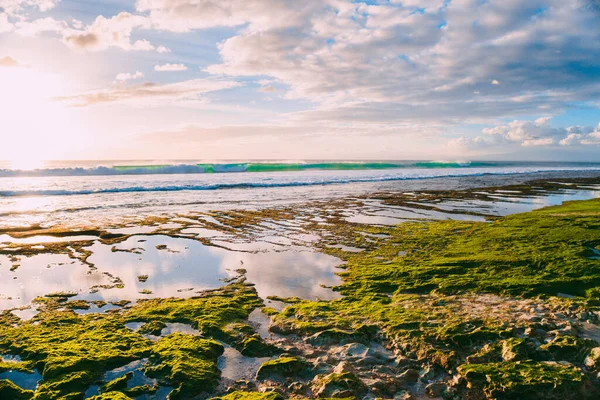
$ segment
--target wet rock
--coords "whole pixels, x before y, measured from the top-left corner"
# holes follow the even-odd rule
[[[257,372],[257,379],[262,380],[269,378],[299,376],[305,374],[310,367],[310,364],[298,357],[289,357],[285,356],[274,360],[267,361],[261,365]]]
[[[334,373],[330,374],[322,378],[317,378],[313,383],[314,392],[317,397],[334,398],[356,397],[360,398],[366,394],[368,390],[367,386],[354,374],[347,372],[342,374]]]
[[[432,366],[426,366],[420,373],[420,375],[421,381],[426,382],[433,380],[433,379],[437,374],[435,368]]]
[[[333,372],[337,374],[348,373],[356,373],[356,368],[353,367],[349,362],[343,361],[338,364],[333,370]]]
[[[530,337],[531,338],[543,338],[547,336],[547,332],[544,329],[532,327],[529,327],[525,329],[524,333],[525,335]]]
[[[420,375],[420,371],[413,369],[408,369],[400,374],[397,378],[400,383],[403,384],[410,384],[415,382],[419,379]]]
[[[447,385],[443,383],[439,382],[435,382],[426,386],[426,392],[429,397],[435,397],[433,398],[441,397],[443,393],[447,390]]]
[[[599,366],[600,368],[600,347],[594,347],[596,348],[592,348],[590,352],[585,359],[584,363],[586,367],[593,370],[598,369]]]
[[[407,391],[402,391],[402,392],[395,394],[393,399],[396,400],[412,400],[415,398]]]
[[[276,353],[278,349],[273,346],[266,343],[260,339],[255,337],[251,337],[244,340],[242,344],[241,354],[247,357],[265,357],[270,356]]]
[[[463,376],[459,374],[455,374],[449,382],[449,386],[452,387],[458,387],[464,385],[466,382]]]
[[[565,361],[578,363],[583,362],[587,354],[595,347],[596,343],[590,340],[582,339],[572,336],[557,336],[554,340],[539,347],[539,350],[550,354],[555,361]]]
[[[152,321],[147,323],[140,327],[141,328],[137,331],[141,334],[146,334],[156,336],[160,336],[163,329],[167,326],[164,322],[160,321]]]
[[[306,385],[300,382],[292,382],[287,388],[287,389],[290,393],[301,394],[305,392],[307,388]]]
[[[328,345],[336,343],[342,344],[356,341],[355,334],[354,332],[347,331],[336,329],[329,329],[315,334],[307,338],[306,342],[313,345],[318,346]]]
[[[10,381],[5,379],[6,380],[0,380],[0,398],[2,399],[27,400],[31,399],[34,393],[32,391],[24,390]]]

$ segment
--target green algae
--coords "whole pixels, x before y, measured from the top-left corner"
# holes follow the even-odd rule
[[[24,390],[10,381],[5,379],[6,380],[0,380],[0,399],[23,400],[29,400],[33,398],[34,392],[28,390]]]
[[[462,365],[467,358],[482,365],[523,369],[532,358],[549,371],[553,368],[538,362],[542,360],[570,361],[580,364],[594,343],[572,338],[560,338],[536,349],[532,341],[514,338],[519,323],[508,324],[492,318],[457,315],[443,296],[487,293],[518,296],[549,296],[566,293],[582,296],[600,292],[600,273],[597,262],[584,256],[583,250],[600,242],[600,200],[569,203],[529,213],[500,218],[492,222],[443,221],[424,223],[407,223],[389,228],[360,228],[360,232],[373,230],[390,236],[373,250],[357,254],[325,250],[345,258],[347,269],[339,274],[344,282],[337,288],[345,297],[329,301],[293,301],[281,312],[273,316],[271,331],[285,335],[299,335],[319,345],[317,338],[330,332],[342,333],[336,339],[341,342],[352,337],[361,325],[373,325],[379,327],[382,336],[405,355],[449,369]],[[349,225],[335,233],[346,235],[350,242],[358,233]],[[512,387],[506,383],[505,392],[510,393]],[[427,298],[436,297],[441,300],[430,302]],[[524,366],[513,363],[522,360]]]
[[[133,372],[129,372],[129,373],[123,375],[123,376],[116,378],[109,382],[108,382],[102,387],[102,391],[105,392],[119,391],[127,388],[127,383],[129,379],[133,376]]]
[[[468,364],[461,366],[458,370],[467,380],[469,388],[480,388],[488,398],[509,398],[532,399],[540,398],[549,399],[582,398],[594,398],[595,394],[591,391],[585,392],[585,377],[581,369],[574,366],[548,362],[503,362],[499,363],[479,364]]]
[[[143,325],[139,328],[138,333],[145,334],[153,335],[156,336],[160,336],[161,333],[163,329],[167,326],[164,322],[160,321],[152,321]]]
[[[590,340],[580,339],[573,336],[559,336],[552,341],[539,347],[541,351],[547,351],[555,360],[562,360],[579,363],[583,362],[586,356],[592,348],[596,347],[597,345],[594,341]]]
[[[224,396],[212,398],[211,400],[282,400],[284,399],[280,394],[272,392],[271,393],[267,393],[247,392],[235,391]]]
[[[60,312],[50,311],[40,313],[34,320],[23,323],[16,327],[0,327],[0,351],[8,352],[19,355],[23,360],[34,362],[41,371],[44,378],[36,393],[36,398],[58,398],[64,396],[76,397],[102,376],[103,371],[118,367],[148,355],[151,349],[151,342],[125,328],[119,321],[108,318],[92,316],[80,316],[71,312]]]
[[[256,293],[254,288],[243,283],[234,283],[223,288],[206,292],[201,296],[188,299],[175,298],[165,299],[154,299],[140,300],[136,305],[125,312],[124,317],[127,322],[147,322],[160,321],[164,323],[175,322],[189,324],[205,335],[217,338],[228,336],[223,330],[227,324],[245,320],[254,308],[262,306],[262,302]]]
[[[223,351],[221,344],[209,339],[190,335],[172,334],[154,342],[142,337],[142,332],[157,333],[168,322],[183,322],[199,328],[209,337],[231,337],[226,328],[231,324],[243,326],[238,333],[242,342],[256,335],[250,326],[242,323],[253,309],[263,306],[253,287],[239,282],[217,290],[207,291],[195,298],[185,299],[155,299],[143,301],[115,313],[79,315],[69,310],[59,310],[64,305],[76,302],[67,302],[68,297],[58,296],[39,298],[38,306],[42,311],[30,321],[23,321],[8,311],[0,314],[0,353],[18,354],[24,362],[17,363],[2,363],[1,367],[28,372],[35,367],[41,371],[44,379],[35,393],[35,399],[80,399],[88,388],[99,381],[105,372],[144,358],[151,360],[145,370],[146,374],[175,388],[170,398],[188,398],[190,393],[209,392],[215,387],[220,377],[216,362]],[[102,399],[116,392],[121,396],[133,396],[156,391],[155,386],[126,389],[127,375],[105,385]],[[132,321],[146,322],[141,332],[133,332],[124,325]]]
[[[151,364],[145,368],[146,375],[165,380],[175,387],[169,398],[173,400],[190,398],[200,393],[212,391],[217,384],[220,377],[220,372],[216,365],[217,359],[224,351],[223,346],[216,341],[194,336],[176,333],[160,339],[153,348],[150,357]]]
[[[551,296],[562,293],[589,297],[577,300],[584,306],[600,298],[598,261],[589,259],[587,249],[600,247],[600,201],[587,202],[578,202],[483,223],[449,221],[406,224],[391,228],[356,226],[339,222],[330,229],[342,238],[340,242],[367,248],[363,253],[353,254],[334,249],[324,250],[344,258],[347,263],[341,287],[335,288],[346,297],[329,301],[305,301],[301,299],[284,299],[289,305],[281,312],[266,310],[274,319],[273,331],[305,337],[316,346],[340,343],[379,341],[387,343],[404,355],[448,368],[458,367],[470,384],[470,394],[510,398],[533,398],[540,393],[545,395],[551,387],[566,398],[580,395],[581,385],[590,385],[577,367],[548,363],[541,360],[569,361],[580,364],[593,343],[580,339],[562,336],[533,350],[529,339],[514,338],[520,323],[507,324],[492,318],[455,315],[447,296],[488,293],[517,296]],[[43,370],[44,380],[35,398],[77,398],[107,370],[150,356],[147,374],[175,387],[172,398],[186,398],[190,394],[213,390],[219,378],[215,360],[223,349],[209,338],[222,340],[249,355],[263,356],[273,349],[260,338],[246,321],[250,312],[263,304],[254,289],[242,280],[191,299],[146,299],[112,315],[80,316],[68,311],[58,311],[61,307],[76,308],[77,303],[64,296],[36,300],[45,310],[30,322],[23,322],[8,313],[0,314],[0,352],[20,355],[28,367]],[[141,336],[145,331],[132,332],[124,328],[126,322],[144,322],[155,334],[165,323],[180,322],[198,329],[204,337],[176,334],[152,343]],[[279,375],[298,377],[308,371],[308,364],[295,368],[282,365],[261,367],[263,378]],[[157,389],[150,387],[127,388],[110,387],[100,398],[129,398]],[[232,213],[220,215],[227,223],[246,228],[263,217],[259,211],[248,218]],[[364,243],[364,232],[388,235],[386,239],[373,244]],[[245,398],[265,398],[267,394],[234,392]],[[272,215],[283,218],[288,210],[281,210]],[[112,347],[118,348],[124,357],[116,357]],[[45,330],[34,328],[35,324],[48,325]]]
[[[309,366],[306,361],[298,357],[288,356],[284,357],[281,357],[277,359],[271,360],[264,363],[260,366],[257,372],[257,379],[261,380],[273,377],[286,377],[299,376],[305,374]]]
[[[367,393],[368,389],[364,383],[352,373],[346,372],[344,373],[333,373],[323,377],[316,379],[313,385],[318,398],[338,398],[357,397],[362,398]]]
[[[91,397],[90,400],[132,400],[132,398],[122,393],[117,391],[112,391],[114,392],[109,392],[105,393],[95,396]]]

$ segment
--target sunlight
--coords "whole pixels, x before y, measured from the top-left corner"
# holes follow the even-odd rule
[[[39,160],[57,158],[68,145],[68,141],[75,137],[75,131],[67,109],[63,105],[51,99],[63,93],[64,85],[60,76],[35,70],[32,68],[0,68],[0,107],[3,111],[2,122],[2,129],[4,145],[0,151],[0,158],[15,160],[14,163],[28,169],[34,168],[39,165]]]
[[[18,170],[33,170],[42,168],[45,164],[43,160],[37,159],[32,157],[22,156],[22,157],[15,159],[10,160],[11,169]]]

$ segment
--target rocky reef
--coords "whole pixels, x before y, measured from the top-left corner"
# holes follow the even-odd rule
[[[34,300],[40,312],[26,321],[5,310],[0,317],[0,398],[5,399],[243,399],[258,400],[330,398],[357,399],[597,399],[600,395],[600,249],[600,199],[572,202],[527,213],[476,221],[437,221],[409,222],[394,226],[368,226],[349,223],[340,218],[328,220],[327,234],[314,246],[343,260],[342,283],[333,289],[342,296],[329,300],[305,300],[297,298],[272,298],[268,305],[239,269],[239,276],[218,289],[204,291],[189,298],[156,298],[123,303],[106,313],[77,313],[91,307],[91,302],[72,299],[71,293],[54,293]],[[250,377],[225,379],[219,364],[229,353],[256,366]],[[269,322],[269,332],[263,333],[249,315],[259,311]],[[30,388],[18,383],[39,374],[39,382]],[[259,222],[266,215],[254,211],[249,219]],[[286,213],[269,212],[271,217],[292,217]]]

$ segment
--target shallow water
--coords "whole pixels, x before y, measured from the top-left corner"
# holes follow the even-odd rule
[[[91,269],[86,265],[63,254],[45,254],[11,260],[8,256],[0,255],[0,309],[9,309],[29,305],[34,298],[51,293],[63,292],[78,293],[74,299],[112,301],[159,297],[192,297],[199,291],[221,287],[227,280],[238,276],[238,269],[245,268],[248,281],[255,284],[259,295],[264,298],[272,295],[285,297],[296,296],[308,299],[337,297],[336,293],[320,286],[332,286],[341,283],[335,272],[341,261],[334,257],[297,247],[298,251],[268,251],[256,253],[236,252],[217,247],[204,245],[196,240],[159,235],[153,236],[137,235],[115,246],[103,244],[97,241],[89,248],[94,254],[87,260],[95,265],[96,269]],[[97,293],[90,293],[93,286],[114,284],[116,277],[123,282],[124,288],[99,288]],[[99,308],[92,304],[90,310],[76,310],[81,314],[107,311],[116,307],[109,305]],[[27,319],[35,315],[35,310],[19,310],[14,313]],[[149,276],[144,283],[141,278],[144,274]],[[256,244],[248,248],[257,249]],[[19,267],[11,271],[15,264]]]
[[[254,283],[259,294],[262,298],[273,295],[287,297],[296,296],[308,299],[318,298],[331,298],[337,295],[319,285],[329,286],[339,284],[341,279],[334,273],[342,261],[334,257],[308,250],[252,253],[237,252],[203,244],[195,240],[158,235],[156,236],[134,236],[116,246],[117,250],[141,249],[139,254],[121,251],[113,252],[111,247],[98,242],[89,248],[94,254],[88,259],[102,272],[106,272],[119,277],[126,286],[122,289],[103,289],[96,294],[83,297],[110,301],[123,299],[134,300],[140,298],[163,297],[191,297],[199,291],[223,286],[225,280],[238,276],[237,269],[245,268],[248,282]],[[145,283],[139,280],[140,275],[149,275]],[[144,290],[153,292],[150,294],[141,294]]]
[[[38,384],[43,378],[43,377],[36,368],[32,373],[28,373],[16,371],[11,370],[0,373],[0,380],[8,379],[18,386],[26,390],[35,390]],[[21,358],[18,356],[6,355],[2,355],[1,358],[4,362],[11,363],[17,363],[21,361]]]
[[[96,285],[111,284],[111,279],[100,272],[92,270],[86,265],[65,255],[55,254],[45,254],[29,257],[23,257],[16,263],[20,266],[13,271],[9,270],[14,264],[8,257],[0,255],[0,309],[8,309],[28,305],[36,297],[58,292],[88,293],[91,287]]]
[[[225,349],[223,355],[219,357],[217,364],[218,367],[221,371],[223,378],[236,381],[239,380],[254,380],[259,367],[265,362],[276,357],[265,357],[259,358],[245,357],[237,350],[228,345],[224,344]]]
[[[65,242],[86,241],[94,240],[99,239],[95,236],[86,235],[76,236],[78,235],[72,236],[59,237],[55,236],[43,236],[43,235],[24,238],[14,238],[6,234],[2,234],[4,235],[0,235],[0,243],[27,244],[36,244]]]

